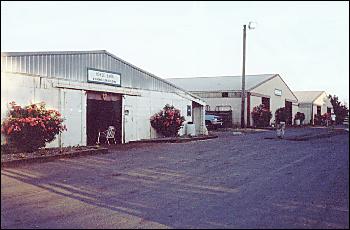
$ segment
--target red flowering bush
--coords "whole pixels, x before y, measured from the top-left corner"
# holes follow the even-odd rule
[[[252,113],[251,111],[253,122],[254,122],[254,126],[259,127],[265,127],[269,126],[270,120],[272,117],[272,113],[267,109],[265,107],[262,103],[261,105],[254,107]]]
[[[45,146],[45,144],[54,140],[56,135],[66,130],[66,128],[59,112],[55,110],[46,110],[44,102],[36,104],[32,104],[24,107],[19,106],[14,102],[10,102],[11,107],[6,118],[2,123],[1,131],[6,137],[9,145],[12,145],[20,151],[31,152]]]
[[[325,113],[322,115],[315,114],[314,117],[314,124],[317,125],[326,125],[331,123],[331,114],[329,113]]]
[[[158,132],[167,137],[175,136],[177,135],[179,130],[182,126],[182,124],[185,120],[185,118],[180,114],[180,110],[174,108],[174,106],[171,106],[167,104],[163,109],[163,110],[155,114],[150,118],[151,126]]]

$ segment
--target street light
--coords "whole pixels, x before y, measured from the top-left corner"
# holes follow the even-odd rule
[[[242,78],[242,83],[241,102],[241,128],[244,128],[245,126],[244,112],[245,110],[245,62],[246,44],[246,25],[243,25],[243,59]],[[248,29],[255,29],[256,25],[256,23],[254,22],[249,22],[248,27]]]

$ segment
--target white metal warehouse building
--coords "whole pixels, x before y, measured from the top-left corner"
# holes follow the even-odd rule
[[[185,116],[186,122],[194,122],[197,134],[203,134],[207,132],[204,119],[205,109],[205,102],[198,97],[182,89],[171,83],[145,71],[105,51],[95,51],[42,52],[1,52],[1,121],[5,117],[8,110],[8,103],[13,101],[22,106],[43,101],[46,103],[47,108],[56,109],[63,115],[68,130],[59,135],[54,142],[50,143],[48,147],[83,145],[95,145],[98,129],[103,129],[112,124],[116,127],[118,142],[123,143],[143,139],[148,139],[158,137],[158,133],[150,126],[150,118],[154,113],[158,112],[167,104],[173,105],[181,111],[181,115]],[[182,129],[179,134],[184,134],[186,130]],[[2,135],[2,143],[5,141]]]
[[[325,113],[333,113],[333,107],[329,98],[328,97],[327,93],[324,91],[294,91],[293,93],[297,96],[299,104],[299,112],[301,112],[305,114],[305,119],[304,124],[314,124],[314,115],[319,114],[317,115],[322,115]]]
[[[242,76],[219,76],[217,77],[203,77],[181,78],[169,78],[168,80],[173,83],[204,99],[207,103],[206,110],[209,111],[224,111],[222,110],[232,111],[232,122],[234,126],[239,126],[241,121],[241,92]],[[251,112],[255,106],[263,104],[269,108],[273,116],[270,122],[274,122],[274,114],[277,109],[285,106],[289,112],[289,119],[288,123],[292,125],[292,120],[294,116],[298,111],[298,100],[288,86],[283,80],[279,74],[262,74],[260,75],[246,75],[245,82],[246,95],[245,100],[245,118],[246,126],[252,126],[253,122]]]

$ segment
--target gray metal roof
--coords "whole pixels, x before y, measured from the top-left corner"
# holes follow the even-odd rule
[[[3,72],[20,73],[43,76],[43,77],[64,79],[70,81],[87,82],[87,68],[92,68],[120,73],[122,77],[121,82],[121,87],[142,89],[176,93],[183,92],[195,98],[200,99],[200,98],[173,84],[133,65],[104,50],[95,50],[93,51],[55,51],[33,52],[1,52],[1,71]]]
[[[293,91],[293,92],[298,99],[298,102],[301,103],[312,103],[325,91]]]
[[[175,84],[184,89],[192,92],[215,91],[241,91],[242,83],[242,76],[218,76],[214,77],[203,77],[181,78],[168,78],[167,80]],[[246,75],[245,82],[245,89],[248,91],[269,80],[279,75],[277,74],[262,74],[258,75]]]

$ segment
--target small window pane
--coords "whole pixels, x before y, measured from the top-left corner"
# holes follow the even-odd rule
[[[191,105],[187,105],[187,116],[191,116]]]

